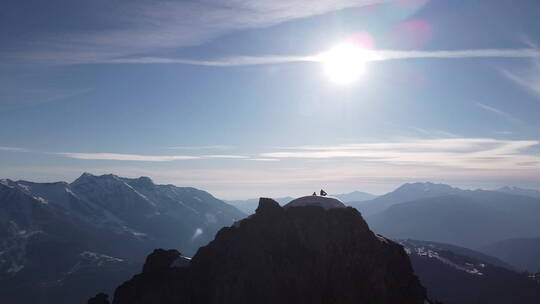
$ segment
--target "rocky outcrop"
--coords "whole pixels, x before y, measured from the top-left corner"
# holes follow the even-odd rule
[[[89,299],[87,304],[110,304],[109,300],[108,299],[108,295],[103,293],[100,293],[95,296]]]
[[[153,272],[157,272],[162,270],[167,269],[171,266],[173,262],[181,256],[180,252],[174,249],[170,250],[156,249],[148,256],[145,263],[143,267],[143,273]]]
[[[344,208],[347,206],[338,199],[334,197],[321,196],[313,195],[309,195],[311,196],[306,196],[295,199],[290,202],[283,207],[286,208],[292,207],[313,206],[318,206],[324,209],[340,208]]]
[[[170,251],[154,251],[148,259],[144,269],[153,269],[137,275],[117,288],[113,304],[155,304],[253,303],[266,304],[274,303],[315,304],[320,303],[423,304],[426,300],[426,292],[413,272],[408,258],[401,245],[374,234],[355,208],[335,208],[326,210],[318,206],[310,206],[283,208],[276,202],[270,199],[261,199],[256,214],[229,227],[221,229],[210,244],[200,248],[187,267],[163,267],[180,254]]]

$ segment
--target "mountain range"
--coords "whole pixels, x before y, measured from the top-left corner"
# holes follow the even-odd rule
[[[202,245],[208,243],[219,229],[244,217],[243,213],[206,192],[194,188],[155,184],[147,177],[131,179],[112,175],[95,176],[86,172],[73,182],[39,183],[24,181],[0,180],[0,303],[49,303],[42,295],[62,295],[56,303],[81,303],[97,290],[108,290],[140,269],[144,257],[155,248],[162,247],[178,248],[191,255]]]
[[[194,256],[200,247],[207,245],[221,228],[230,226],[254,212],[259,200],[233,201],[229,204],[204,191],[189,187],[155,184],[149,177],[125,178],[110,174],[97,176],[85,172],[74,182],[39,183],[24,181],[0,180],[0,303],[51,303],[82,303],[91,295],[103,291],[111,294],[115,287],[139,271],[146,256],[156,248],[172,248],[180,250],[184,256]],[[448,304],[459,303],[473,303],[471,299],[478,299],[477,303],[503,303],[500,299],[516,299],[498,289],[490,291],[489,286],[503,286],[505,281],[517,282],[508,285],[508,291],[523,295],[520,303],[538,303],[534,289],[539,287],[529,283],[539,281],[540,261],[540,200],[536,190],[506,187],[495,190],[465,190],[447,185],[428,183],[404,184],[393,191],[378,197],[360,192],[332,196],[359,210],[373,232],[398,241],[406,248],[414,270],[428,290],[428,296]],[[285,197],[274,203],[282,205],[292,201],[293,197]],[[299,233],[290,227],[287,233]],[[525,270],[532,274],[518,273]]]
[[[404,184],[394,191],[369,201],[349,204],[355,207],[365,215],[368,222],[373,230],[390,238],[403,239],[407,238],[434,241],[453,244],[469,248],[477,249],[495,242],[511,238],[538,237],[540,233],[540,199],[529,196],[511,194],[497,191],[477,190],[464,190],[442,184],[424,183]]]

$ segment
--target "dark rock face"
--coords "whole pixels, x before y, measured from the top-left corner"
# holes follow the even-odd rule
[[[155,272],[169,268],[173,262],[181,256],[180,252],[174,249],[170,250],[156,249],[148,256],[145,263],[143,267],[143,273]]]
[[[88,300],[88,304],[110,304],[110,302],[108,300],[108,295],[103,293],[100,293],[93,297]]]
[[[426,299],[426,292],[413,272],[410,262],[402,246],[372,233],[358,211],[352,208],[341,208],[326,210],[316,206],[295,207],[284,209],[275,201],[261,198],[256,214],[235,224],[231,227],[221,229],[214,240],[207,246],[200,248],[187,267],[178,268],[170,267],[137,275],[116,289],[113,304],[221,303],[296,303],[322,303],[423,304]],[[169,261],[174,254],[169,251],[155,251],[147,261]]]

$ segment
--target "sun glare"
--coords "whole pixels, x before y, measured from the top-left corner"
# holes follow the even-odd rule
[[[344,43],[336,46],[321,55],[321,60],[324,66],[324,70],[326,74],[332,82],[343,85],[350,84],[358,80],[366,71],[366,64],[368,60],[368,56],[366,51],[360,47],[356,45],[348,43]]]

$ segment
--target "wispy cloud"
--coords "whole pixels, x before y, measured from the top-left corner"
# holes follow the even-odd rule
[[[540,99],[540,59],[537,58],[533,63],[531,67],[524,71],[518,72],[512,71],[505,69],[500,70],[501,74],[519,86],[524,88],[532,93]]]
[[[488,112],[493,113],[511,122],[516,123],[521,123],[521,121],[510,114],[506,112],[496,108],[482,103],[476,102],[475,105],[480,108]]]
[[[134,154],[112,153],[82,153],[60,152],[56,153],[56,155],[75,159],[92,160],[102,160],[125,161],[157,162],[166,162],[184,160],[207,159],[246,159],[249,157],[244,155],[222,154],[200,155],[148,155]]]
[[[256,0],[217,0],[213,1],[120,1],[119,3],[107,1],[91,1],[78,5],[51,5],[49,14],[59,20],[44,22],[28,31],[27,21],[35,19],[32,4],[27,7],[19,14],[7,15],[3,24],[10,30],[3,40],[6,45],[10,45],[9,51],[3,50],[1,58],[10,63],[19,61],[28,62],[41,62],[49,64],[93,63],[105,63],[144,64],[151,63],[201,65],[206,66],[229,66],[271,64],[298,62],[317,62],[321,60],[320,54],[312,54],[296,56],[237,56],[216,59],[182,58],[155,56],[182,47],[197,45],[208,41],[220,35],[239,30],[268,27],[292,20],[310,17],[348,8],[368,6],[388,2],[388,0],[300,0],[278,1]],[[456,58],[515,57],[521,58],[540,57],[540,51],[531,43],[527,49],[495,49],[426,51],[380,50],[366,55],[377,60],[389,60],[423,58],[451,59]],[[76,27],[58,26],[64,24],[70,24],[72,20],[82,20]]]
[[[450,138],[455,137],[459,137],[459,135],[447,131],[436,129],[431,129],[433,128],[427,129],[422,128],[411,126],[413,127],[407,127],[415,132],[421,134],[425,137],[434,138],[443,138],[447,137]]]
[[[201,156],[202,158],[217,159],[244,159],[248,158],[247,156],[239,155],[217,154],[219,155],[205,155]]]
[[[198,156],[179,155],[171,156],[143,155],[135,154],[104,153],[78,153],[60,152],[55,154],[57,155],[75,159],[94,160],[105,160],[128,161],[135,161],[158,162],[163,162],[179,160],[184,160],[199,159],[202,157]]]
[[[31,12],[38,9],[30,5],[15,16],[8,15],[4,25],[9,28],[12,41],[7,41],[16,52],[4,53],[2,57],[10,61],[14,60],[35,61],[49,63],[73,63],[96,62],[112,58],[159,51],[200,44],[222,34],[237,30],[266,27],[296,19],[319,15],[346,8],[366,6],[384,2],[384,0],[321,0],[317,1],[305,0],[273,1],[261,0],[217,0],[213,1],[91,1],[75,5],[61,5],[51,6],[49,13],[57,18],[48,23],[43,22],[28,35],[26,21],[36,17]],[[66,27],[58,26],[62,24],[71,24],[73,20],[82,20],[76,26]],[[20,33],[25,33],[22,39]]]
[[[357,159],[369,163],[382,163],[396,165],[429,166],[474,169],[505,169],[512,170],[522,168],[540,168],[540,155],[528,154],[525,150],[539,144],[540,142],[535,140],[502,140],[486,138],[451,138],[449,139],[418,139],[405,141],[349,144],[330,146],[308,146],[292,147],[283,151],[261,153],[261,157],[285,159]]]
[[[14,147],[0,146],[0,151],[11,152],[30,152],[29,150],[24,148]]]
[[[301,56],[239,56],[205,60],[197,60],[177,58],[145,57],[118,58],[105,60],[97,63],[122,64],[176,64],[205,66],[226,67],[254,65],[261,65],[291,63],[310,62],[320,62],[324,61],[324,53]],[[451,50],[429,51],[411,51],[389,50],[366,51],[363,55],[370,61],[402,60],[405,59],[452,59],[475,58],[540,58],[540,49],[479,49],[477,50]]]
[[[428,51],[408,51],[386,50],[377,51],[376,55],[379,60],[410,59],[418,58],[449,59],[472,58],[535,58],[540,57],[540,49],[534,48],[529,48],[525,49],[488,49],[466,50],[450,50]]]
[[[313,56],[240,56],[220,58],[212,60],[198,60],[174,58],[146,57],[118,58],[101,61],[94,63],[125,64],[173,64],[192,65],[205,66],[226,67],[255,65],[262,65],[288,63],[303,62],[320,62],[321,58],[315,55]]]
[[[227,150],[235,148],[233,146],[225,145],[203,145],[201,146],[178,146],[168,147],[168,149],[179,150]]]
[[[247,160],[253,161],[270,162],[279,161],[279,159],[275,158],[248,158]]]

